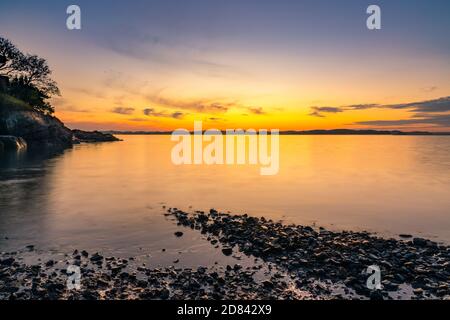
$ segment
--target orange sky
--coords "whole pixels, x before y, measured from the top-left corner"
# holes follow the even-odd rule
[[[274,1],[259,6],[254,1],[212,5],[206,1],[194,9],[179,3],[174,8],[163,2],[143,2],[123,8],[124,3],[106,7],[92,2],[79,1],[85,20],[81,31],[68,31],[64,24],[64,6],[50,2],[47,6],[30,3],[29,9],[9,3],[0,8],[0,31],[23,51],[35,53],[47,59],[63,95],[53,99],[57,116],[71,128],[110,130],[172,130],[178,128],[192,129],[194,120],[203,120],[205,128],[259,128],[289,130],[360,128],[449,131],[450,101],[436,100],[450,96],[450,53],[448,49],[448,11],[437,7],[429,11],[409,6],[407,11],[399,2],[382,5],[387,13],[382,30],[370,31],[365,27],[365,9],[358,1],[351,1],[345,6],[330,7],[330,3],[287,2],[282,6]],[[369,108],[346,108],[347,105],[377,105]],[[391,107],[416,101],[420,106]],[[417,14],[416,24],[409,25],[411,14]],[[314,106],[326,111],[314,113]]]

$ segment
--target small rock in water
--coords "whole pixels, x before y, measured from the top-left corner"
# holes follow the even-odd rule
[[[98,262],[103,260],[103,256],[102,256],[98,253],[96,253],[89,259],[94,262]]]
[[[426,246],[427,244],[427,240],[422,238],[414,238],[413,240],[413,244],[417,246]]]
[[[11,266],[15,261],[15,259],[13,258],[6,258],[8,259],[0,260],[0,265]]]
[[[46,262],[46,266],[49,267],[53,266],[55,263],[53,260],[50,260]]]
[[[229,256],[231,255],[233,251],[232,248],[226,247],[228,248],[223,248],[222,251],[224,255]]]

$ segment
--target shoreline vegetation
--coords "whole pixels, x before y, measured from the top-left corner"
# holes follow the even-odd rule
[[[409,235],[400,235],[402,240],[380,238],[366,232],[353,232],[349,231],[333,232],[320,228],[296,225],[288,225],[258,217],[221,213],[213,209],[208,212],[197,211],[189,213],[175,208],[168,208],[163,215],[181,228],[174,236],[183,237],[183,228],[195,229],[213,246],[227,256],[242,253],[253,259],[254,263],[248,266],[232,265],[199,266],[195,268],[179,268],[176,264],[159,268],[148,268],[131,258],[105,257],[100,253],[89,253],[80,249],[64,255],[64,259],[54,260],[39,259],[40,263],[26,264],[22,256],[36,252],[33,245],[15,252],[1,252],[0,257],[0,299],[80,299],[84,300],[113,299],[220,299],[433,299],[450,299],[450,247],[422,238],[415,238]],[[81,290],[67,290],[67,265],[78,265],[81,270]],[[367,280],[370,275],[364,271],[372,265],[379,266],[381,273],[381,290],[368,289]]]

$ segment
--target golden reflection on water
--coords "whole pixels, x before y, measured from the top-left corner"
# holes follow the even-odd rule
[[[170,136],[131,136],[121,136],[123,142],[88,145],[80,145],[45,163],[46,170],[38,188],[26,193],[14,193],[14,186],[10,189],[17,199],[2,197],[2,210],[9,213],[2,219],[24,232],[31,232],[37,225],[25,227],[29,223],[39,223],[40,237],[65,243],[77,241],[96,242],[125,249],[129,241],[158,241],[158,236],[165,232],[161,226],[162,206],[199,209],[215,208],[220,210],[264,216],[302,224],[315,224],[335,229],[371,230],[388,236],[403,233],[419,234],[450,242],[450,137],[406,136],[280,136],[280,170],[276,176],[260,176],[259,165],[174,165],[171,161],[171,148],[177,143],[170,141]],[[20,208],[23,218],[16,217]],[[20,205],[21,200],[29,206]]]

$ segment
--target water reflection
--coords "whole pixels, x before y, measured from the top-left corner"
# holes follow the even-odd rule
[[[47,220],[47,210],[45,200],[51,188],[51,172],[54,167],[47,163],[51,159],[55,159],[63,153],[48,149],[41,149],[37,150],[32,148],[18,151],[8,151],[1,153],[0,159],[0,244],[8,235],[12,239],[18,238],[23,243],[28,241],[32,242],[41,230],[45,230],[45,224]]]
[[[419,234],[450,242],[450,137],[373,136],[280,136],[280,173],[275,176],[259,176],[259,166],[243,165],[239,166],[173,165],[169,156],[174,144],[168,136],[123,136],[124,142],[77,146],[62,153],[28,151],[20,154],[8,154],[0,158],[0,250],[21,246],[31,243],[47,247],[92,249],[97,251],[103,248],[124,253],[139,252],[141,247],[154,250],[169,249],[178,250],[173,234],[177,226],[162,215],[162,205],[184,208],[207,209],[214,207],[220,210],[259,215],[301,224],[316,224],[335,229],[366,229],[388,235],[403,233]],[[187,245],[191,241],[184,237],[183,242]],[[11,240],[5,241],[3,236],[8,236]],[[192,242],[192,249],[199,244]]]

